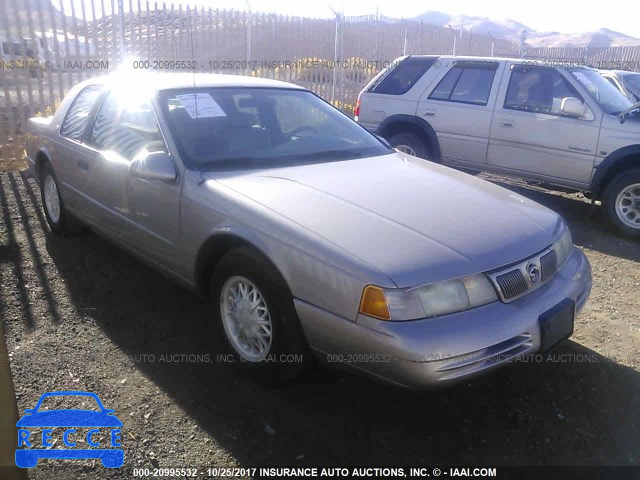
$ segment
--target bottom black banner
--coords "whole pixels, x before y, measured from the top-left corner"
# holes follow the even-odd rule
[[[609,466],[552,467],[548,466],[430,466],[419,465],[415,466],[380,466],[318,467],[314,466],[300,467],[218,467],[210,466],[193,468],[177,467],[160,467],[120,468],[106,469],[100,466],[91,471],[91,478],[98,480],[102,478],[113,478],[114,474],[120,478],[209,479],[304,479],[308,478],[329,479],[427,479],[433,480],[467,478],[478,478],[526,480],[530,479],[545,480],[640,480],[640,465],[623,467]],[[0,480],[23,480],[33,472],[53,479],[72,478],[81,471],[86,474],[86,467],[71,462],[65,465],[43,462],[32,468],[22,469],[14,467],[0,467]]]
[[[257,479],[282,478],[325,478],[358,479],[428,478],[432,479],[469,478],[514,479],[518,480],[533,479],[546,480],[550,479],[573,480],[640,480],[640,466],[616,467],[591,467],[583,466],[579,467],[519,466],[444,466],[439,466],[343,467],[261,467],[249,470],[247,477]]]

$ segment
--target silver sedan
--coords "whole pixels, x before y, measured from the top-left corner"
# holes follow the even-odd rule
[[[334,366],[346,366],[387,382],[414,388],[442,384],[479,374],[528,354],[549,350],[572,334],[575,317],[591,291],[591,271],[586,257],[574,246],[568,229],[559,215],[519,195],[463,173],[398,152],[314,94],[295,85],[263,79],[227,75],[155,74],[136,77],[114,76],[87,81],[72,88],[53,117],[30,119],[27,148],[30,166],[41,187],[44,212],[53,233],[68,234],[86,225],[210,300],[212,317],[237,365],[263,378],[280,381],[301,372],[315,356]]]

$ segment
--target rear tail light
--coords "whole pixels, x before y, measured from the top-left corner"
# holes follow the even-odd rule
[[[353,111],[354,117],[355,120],[358,121],[359,114],[360,108],[360,104],[361,104],[360,100],[360,96],[358,96],[358,98],[356,102],[356,104]]]

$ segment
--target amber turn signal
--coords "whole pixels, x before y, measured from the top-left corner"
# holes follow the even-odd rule
[[[372,285],[368,285],[364,289],[360,303],[359,312],[379,319],[387,320],[391,319],[386,299],[383,290],[380,288]]]

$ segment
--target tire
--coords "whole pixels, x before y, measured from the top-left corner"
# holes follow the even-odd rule
[[[66,210],[59,190],[57,181],[49,162],[46,162],[42,169],[40,188],[43,208],[47,222],[52,232],[58,235],[64,236],[78,232],[82,228],[79,224]]]
[[[234,364],[258,380],[270,384],[278,384],[297,376],[309,367],[312,362],[312,353],[308,346],[293,304],[293,298],[282,276],[265,257],[254,249],[243,247],[229,252],[220,261],[213,272],[210,285],[210,296],[211,308],[215,325],[224,339],[227,351],[234,357]],[[233,308],[232,297],[241,291],[240,282],[246,286],[245,290],[257,289],[258,297],[252,297],[250,293]],[[262,351],[247,352],[249,343],[247,335],[254,339],[259,331],[260,333]],[[246,311],[251,301],[255,304],[260,302],[258,307],[250,312]],[[241,309],[239,318],[233,315],[237,308]],[[257,326],[258,320],[269,325]],[[249,347],[260,350],[255,343]],[[242,333],[236,327],[242,323]]]
[[[428,153],[425,143],[416,135],[412,133],[399,133],[389,137],[389,143],[395,148],[402,152],[425,159],[427,159]]]
[[[640,238],[640,169],[633,169],[622,172],[611,181],[607,186],[603,195],[602,200],[607,219],[618,231],[628,236],[636,239]]]

